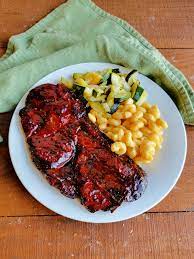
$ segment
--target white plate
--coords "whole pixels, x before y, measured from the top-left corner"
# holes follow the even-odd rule
[[[77,199],[73,200],[65,197],[56,189],[50,186],[32,162],[30,156],[21,125],[19,115],[19,111],[25,104],[25,100],[28,93],[26,93],[17,106],[11,121],[9,133],[9,147],[11,159],[16,172],[20,180],[28,191],[41,203],[48,208],[57,213],[69,218],[81,221],[97,223],[101,223],[114,222],[128,219],[138,215],[150,209],[157,204],[169,193],[176,183],[180,175],[184,165],[186,154],[187,145],[185,128],[181,117],[175,105],[168,95],[155,83],[143,75],[139,75],[139,79],[142,85],[149,93],[148,101],[153,104],[158,104],[161,113],[170,127],[165,131],[163,147],[151,164],[143,167],[148,174],[148,186],[145,192],[139,200],[129,203],[124,202],[114,213],[100,211],[95,213],[88,212],[80,203]],[[128,72],[129,70],[123,67],[117,65],[105,63],[84,63],[62,68],[46,76],[34,85],[33,88],[44,83],[57,83],[61,76],[70,77],[75,72],[83,73],[89,71],[102,70],[106,68],[119,68],[123,72]]]

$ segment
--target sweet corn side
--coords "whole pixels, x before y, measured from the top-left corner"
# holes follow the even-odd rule
[[[151,162],[156,154],[157,151],[162,148],[163,136],[164,131],[168,126],[166,122],[160,117],[160,113],[159,109],[157,105],[151,105],[147,102],[145,102],[141,105],[136,105],[133,100],[130,98],[123,102],[113,114],[109,114],[108,112],[97,112],[93,109],[88,113],[88,117],[92,122],[97,124],[100,130],[104,132],[113,142],[111,145],[111,151],[119,155],[126,154],[137,163],[144,163],[146,164]]]

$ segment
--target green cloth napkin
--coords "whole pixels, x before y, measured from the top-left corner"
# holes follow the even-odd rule
[[[183,74],[166,60],[157,49],[153,47],[150,43],[131,26],[124,21],[107,13],[98,7],[91,0],[70,0],[66,3],[61,5],[27,31],[18,35],[10,37],[6,53],[0,60],[0,112],[6,112],[13,109],[25,92],[37,81],[49,73],[62,67],[78,63],[87,62],[107,62],[119,64],[127,67],[136,69],[156,81],[171,97],[175,102],[186,124],[194,125],[194,92]]]

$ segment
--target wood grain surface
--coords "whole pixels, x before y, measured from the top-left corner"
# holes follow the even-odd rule
[[[7,143],[8,129],[12,113],[0,114],[0,131],[4,138],[4,142],[0,144],[0,258],[111,258],[176,258],[194,258],[194,127],[187,127],[188,149],[186,163],[182,175],[173,191],[158,205],[143,215],[130,220],[119,223],[100,225],[95,225],[77,222],[58,216],[40,204],[27,192],[18,179],[11,164]],[[168,60],[183,72],[194,88],[194,0],[188,0],[138,0],[134,1],[122,0],[95,0],[94,2],[107,11],[129,22],[153,44],[157,47]],[[24,31],[64,1],[60,0],[0,0],[0,56],[4,53],[7,42],[10,36]]]
[[[2,258],[51,258],[55,259],[62,258],[97,258],[101,259],[106,258],[113,258],[117,259],[126,258],[151,258],[172,259],[183,258],[192,259],[194,247],[194,232],[190,231],[191,223],[194,219],[193,213],[161,213],[156,214],[146,214],[130,220],[111,224],[90,224],[77,222],[57,216],[31,217],[22,217],[0,218],[0,224],[1,228],[0,237],[0,246],[4,248],[1,252]]]
[[[190,0],[159,0],[155,1],[151,0],[137,1],[121,0],[123,1],[115,0],[94,0],[95,3],[105,10],[119,17],[123,18],[143,34],[152,43],[158,48],[194,48],[194,1]],[[60,4],[64,2],[63,0],[34,0],[32,5],[32,0],[17,0],[13,1],[9,0],[0,0],[0,17],[1,47],[5,45],[9,37],[14,34],[20,33],[32,26],[35,23]]]

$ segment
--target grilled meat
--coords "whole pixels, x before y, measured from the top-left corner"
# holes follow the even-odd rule
[[[31,153],[32,159],[39,170],[43,173],[50,184],[59,189],[66,197],[73,198],[79,197],[82,203],[89,211],[94,212],[100,210],[109,211],[114,211],[124,201],[132,201],[138,199],[144,191],[146,186],[146,179],[144,171],[129,158],[126,156],[118,156],[110,151],[110,147],[111,141],[93,124],[88,119],[84,103],[79,100],[74,93],[60,85],[45,84],[31,90],[26,99],[26,106],[20,112],[21,121]]]

